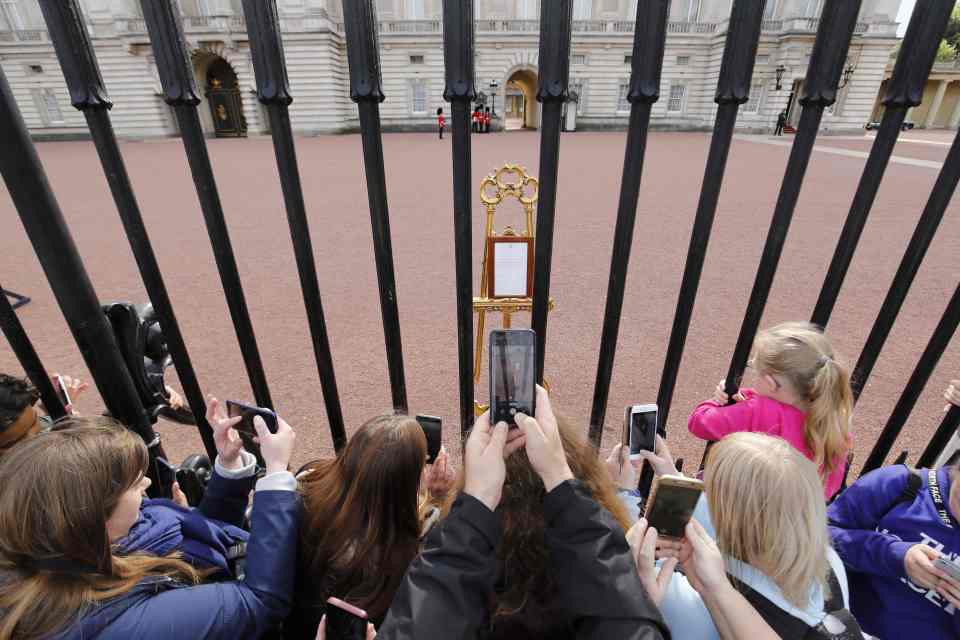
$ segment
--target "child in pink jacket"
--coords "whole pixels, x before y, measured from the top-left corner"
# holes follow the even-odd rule
[[[781,437],[818,465],[824,484],[824,497],[829,500],[839,489],[843,478],[847,453],[851,445],[850,426],[853,402],[848,370],[835,359],[829,340],[817,326],[804,322],[788,322],[760,332],[755,339],[753,357],[748,365],[756,372],[755,389],[743,389],[734,397],[735,403],[727,406],[728,398],[721,380],[712,399],[698,405],[689,418],[688,426],[691,433],[706,440],[718,440],[730,433],[742,431],[760,432]]]

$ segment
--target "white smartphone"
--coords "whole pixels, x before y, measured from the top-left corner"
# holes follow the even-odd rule
[[[960,565],[944,556],[939,556],[934,562],[934,566],[944,572],[955,582],[960,583]]]
[[[655,451],[658,408],[657,404],[642,404],[628,407],[624,441],[629,443],[630,460],[642,459],[640,452],[644,450],[653,452]]]
[[[71,404],[71,400],[67,388],[66,384],[61,375],[55,375],[56,385],[56,391],[62,403],[65,407]]]

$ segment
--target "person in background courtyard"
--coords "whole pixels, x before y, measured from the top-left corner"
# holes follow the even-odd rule
[[[784,129],[786,123],[787,117],[786,111],[782,111],[778,114],[774,136],[782,136]]]
[[[819,328],[807,322],[787,322],[759,332],[754,342],[752,357],[748,365],[755,372],[755,389],[744,388],[734,397],[735,403],[729,406],[723,380],[718,384],[713,398],[698,405],[689,418],[688,427],[692,434],[709,441],[719,440],[728,434],[740,431],[760,432],[784,438],[814,463],[820,471],[824,486],[824,497],[829,500],[840,488],[845,472],[845,464],[851,443],[850,426],[853,402],[848,370],[836,357],[829,340]]]
[[[442,140],[445,127],[445,118],[442,107],[438,107],[437,112],[437,116],[439,135],[439,139]]]
[[[490,133],[491,116],[489,107],[486,107],[484,111],[483,115],[484,133]]]

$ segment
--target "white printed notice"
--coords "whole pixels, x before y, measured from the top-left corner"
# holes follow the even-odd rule
[[[526,297],[528,292],[527,288],[528,282],[528,258],[529,244],[525,242],[498,242],[493,244],[494,252],[494,295],[498,297]]]

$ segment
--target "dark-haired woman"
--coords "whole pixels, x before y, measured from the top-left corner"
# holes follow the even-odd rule
[[[98,425],[65,426],[36,436],[18,445],[17,453],[0,460],[0,635],[1,639],[78,638],[102,640],[168,640],[172,638],[256,638],[277,625],[289,611],[300,509],[293,476],[287,470],[295,438],[292,428],[280,419],[277,434],[271,434],[260,420],[256,424],[267,473],[257,484],[244,580],[199,584],[208,573],[183,560],[179,554],[126,553],[119,547],[141,516],[142,495],[151,482],[145,475],[150,457],[140,436],[105,418]],[[236,470],[249,460],[232,435],[230,449],[218,443],[218,467]]]
[[[337,597],[366,611],[371,621],[379,626],[410,563],[418,553],[429,512],[422,501],[421,484],[426,466],[427,451],[426,438],[418,422],[409,416],[387,414],[368,421],[352,437],[336,458],[312,463],[298,476],[306,510],[301,532],[294,610],[284,627],[287,638],[313,638],[329,597]],[[442,453],[430,471],[446,468],[446,454]],[[425,483],[444,485],[445,479],[433,482],[428,475]]]

